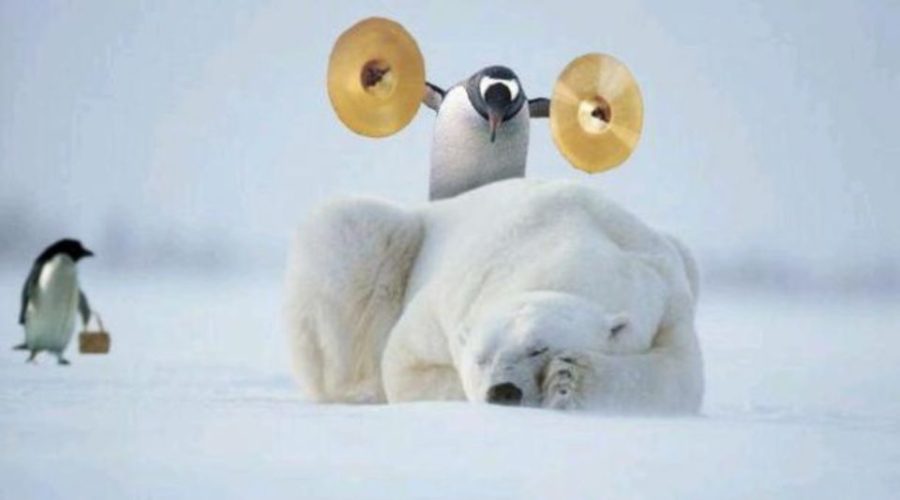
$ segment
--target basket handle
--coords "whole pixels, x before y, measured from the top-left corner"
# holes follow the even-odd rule
[[[99,326],[100,330],[101,331],[105,332],[106,330],[103,323],[101,316],[97,312],[92,310],[91,313],[91,317],[90,317],[88,322],[85,326],[86,330],[90,323],[90,319],[95,319],[98,326]]]

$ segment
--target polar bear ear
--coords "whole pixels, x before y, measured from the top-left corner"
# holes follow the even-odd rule
[[[609,338],[616,338],[620,333],[624,332],[630,323],[630,319],[626,312],[607,315],[607,323],[609,326]]]

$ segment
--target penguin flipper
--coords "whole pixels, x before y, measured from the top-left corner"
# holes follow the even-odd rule
[[[40,262],[36,262],[32,267],[30,272],[24,283],[21,295],[21,303],[19,317],[18,321],[20,325],[24,325],[27,308],[37,284],[42,266]]]
[[[548,118],[550,113],[550,100],[545,98],[537,98],[528,100],[529,112],[529,116],[532,118]]]
[[[79,290],[79,296],[78,307],[80,315],[81,315],[83,324],[87,325],[92,313],[89,303],[86,296],[83,291]]]
[[[26,342],[23,342],[23,343],[16,345],[11,349],[15,350],[29,350],[29,349]]]
[[[425,87],[425,91],[422,102],[428,107],[434,111],[438,111],[446,94],[445,90],[429,82],[426,82]]]

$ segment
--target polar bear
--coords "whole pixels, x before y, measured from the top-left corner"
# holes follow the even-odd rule
[[[335,201],[317,210],[300,229],[288,262],[286,316],[295,373],[306,393],[315,401],[371,403],[455,399],[518,405],[634,412],[693,412],[699,409],[703,391],[702,357],[693,324],[698,285],[696,266],[687,249],[673,238],[657,232],[592,189],[573,182],[516,179],[494,183],[447,200],[409,209],[366,198]]]

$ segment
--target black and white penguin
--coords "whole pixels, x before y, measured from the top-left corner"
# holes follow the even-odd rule
[[[505,66],[489,66],[445,91],[428,82],[423,102],[437,112],[431,152],[430,200],[448,198],[491,182],[525,175],[525,171],[529,134],[529,119],[535,117],[547,117],[549,113],[549,100],[543,98],[528,100],[516,74]]]
[[[22,290],[19,324],[23,325],[25,330],[25,342],[14,347],[15,349],[31,351],[28,359],[31,363],[39,352],[46,351],[54,354],[60,364],[65,365],[69,363],[63,356],[63,352],[71,339],[75,325],[76,311],[80,312],[83,324],[87,324],[91,314],[90,307],[86,297],[79,287],[76,265],[81,258],[93,256],[92,252],[82,246],[81,241],[70,239],[62,239],[45,249],[35,260]]]

